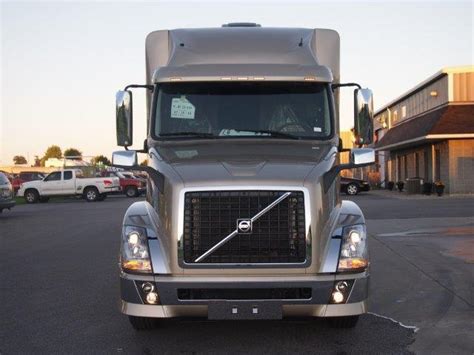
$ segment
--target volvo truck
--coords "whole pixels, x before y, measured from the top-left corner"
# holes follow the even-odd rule
[[[135,329],[148,329],[169,318],[200,317],[216,320],[282,319],[288,317],[326,317],[335,327],[354,327],[360,314],[367,312],[369,273],[367,232],[363,213],[354,202],[340,200],[340,170],[365,166],[374,163],[374,151],[370,148],[373,132],[373,101],[371,92],[356,83],[340,83],[340,40],[337,31],[325,29],[290,28],[268,28],[250,23],[235,23],[216,28],[159,30],[146,36],[146,83],[127,86],[116,94],[117,145],[126,148],[113,154],[113,164],[121,168],[146,171],[148,176],[146,200],[133,203],[125,213],[121,235],[120,266],[121,308]],[[350,151],[350,163],[341,164],[339,157],[343,149],[339,135],[339,91],[346,86],[354,86],[354,116],[354,132],[356,147]],[[147,98],[147,137],[137,150],[133,149],[133,109],[132,90],[146,90]],[[137,153],[147,154],[148,166],[137,165]]]

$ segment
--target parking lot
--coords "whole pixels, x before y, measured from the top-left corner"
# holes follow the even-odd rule
[[[1,318],[0,353],[223,353],[278,353],[325,352],[341,354],[350,353],[445,353],[472,354],[474,350],[474,203],[473,197],[410,199],[372,192],[352,197],[364,210],[370,234],[371,272],[370,313],[362,317],[357,327],[351,330],[332,329],[322,320],[295,319],[278,322],[250,322],[170,321],[149,332],[135,332],[118,310],[119,287],[117,266],[120,229],[124,212],[135,199],[112,197],[102,202],[69,201],[31,205],[21,205],[0,215],[1,267]]]

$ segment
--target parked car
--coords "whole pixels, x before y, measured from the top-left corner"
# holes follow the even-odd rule
[[[119,178],[120,186],[120,191],[128,197],[137,197],[141,195],[146,189],[146,182],[142,179],[135,177],[131,172],[109,171],[104,174],[104,176],[109,177],[115,177]]]
[[[9,209],[9,210],[15,206],[15,203],[13,190],[12,185],[6,175],[0,172],[0,213],[2,213],[4,209]]]
[[[344,192],[348,195],[357,195],[359,192],[364,191],[368,191],[370,190],[370,186],[368,182],[364,180],[352,178],[345,177],[341,177],[340,186],[340,192]]]
[[[38,172],[20,172],[18,175],[13,178],[12,185],[15,193],[18,191],[22,183],[28,182],[31,181],[41,180],[44,178],[45,174]]]
[[[51,196],[63,196],[80,195],[89,202],[97,201],[101,201],[105,199],[108,193],[120,190],[119,179],[115,177],[99,177],[85,178],[81,169],[67,169],[65,170],[52,172],[42,180],[23,183],[18,191],[17,196],[24,196],[26,203],[47,202]]]

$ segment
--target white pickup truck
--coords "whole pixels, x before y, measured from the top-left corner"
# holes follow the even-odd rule
[[[119,191],[120,187],[119,179],[115,177],[97,177],[85,178],[83,172],[79,169],[64,169],[66,170],[56,171],[51,173],[42,180],[32,181],[23,183],[18,191],[17,196],[24,196],[26,203],[47,202],[51,196],[62,196],[81,195],[87,202],[101,201],[105,199],[108,193]]]

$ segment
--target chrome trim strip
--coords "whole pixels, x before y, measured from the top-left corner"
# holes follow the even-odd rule
[[[236,229],[231,233],[200,256],[195,260],[196,263],[202,260],[211,254],[216,250],[229,241],[235,237],[238,233],[238,229]],[[259,219],[262,216],[270,210],[289,196],[292,192],[287,192],[281,196],[259,212],[254,216],[250,219],[252,223]]]
[[[178,220],[178,224],[176,240],[178,245],[178,263],[181,268],[204,268],[208,269],[219,268],[244,268],[248,267],[255,268],[301,268],[310,266],[312,257],[311,217],[310,198],[309,191],[306,187],[290,185],[284,186],[279,185],[275,186],[271,186],[267,185],[263,186],[256,185],[228,186],[191,187],[183,188],[179,193]],[[302,191],[304,196],[305,216],[306,255],[306,261],[299,263],[209,263],[187,263],[183,260],[184,256],[183,230],[184,224],[184,201],[186,192],[217,191],[291,191]]]
[[[209,249],[195,260],[196,263],[202,260],[208,256],[223,245],[225,244],[232,239],[238,234],[238,230],[237,229],[235,230],[223,239]]]
[[[341,243],[341,239],[339,238],[333,238],[335,237],[331,238],[329,247],[321,272],[326,273],[332,273],[337,272]]]

